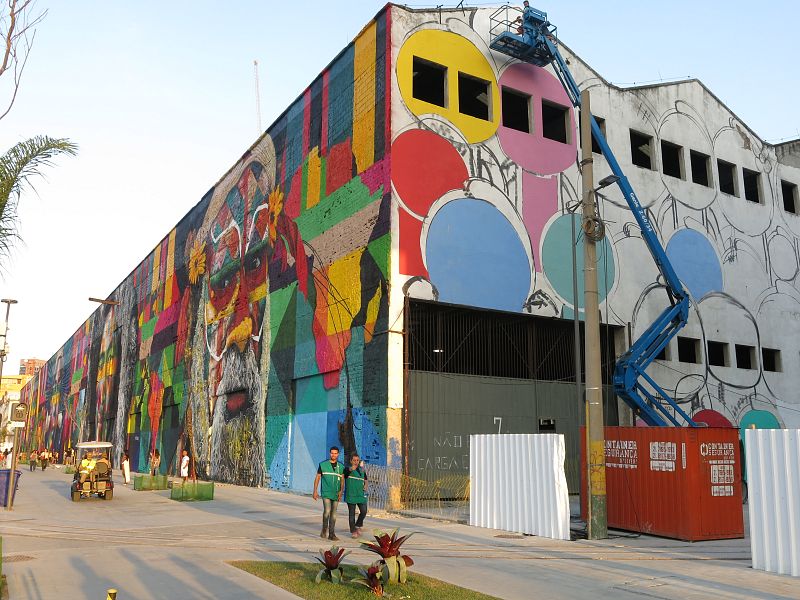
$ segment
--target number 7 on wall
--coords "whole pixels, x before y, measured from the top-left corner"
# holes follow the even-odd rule
[[[502,426],[502,417],[494,417],[494,422],[498,427],[498,434],[502,433],[501,432]]]

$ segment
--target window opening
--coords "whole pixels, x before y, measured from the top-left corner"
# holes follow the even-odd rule
[[[652,143],[653,137],[631,130],[630,135],[631,151],[632,163],[637,166],[647,169],[652,169]]]
[[[699,356],[699,340],[694,338],[684,337],[678,337],[678,360],[681,362],[698,364],[700,363]]]
[[[742,369],[755,369],[755,350],[754,346],[735,344],[736,366]]]
[[[710,157],[698,151],[690,150],[690,159],[692,174],[692,182],[707,187],[711,187],[711,179],[709,173],[709,169]]]
[[[491,84],[487,81],[458,72],[458,82],[459,112],[483,120],[491,120],[490,101],[490,94]]]
[[[567,125],[569,120],[569,109],[563,106],[542,100],[542,131],[543,137],[549,139],[563,143],[569,143],[568,129]]]
[[[718,159],[717,163],[718,167],[719,183],[720,191],[733,196],[738,196],[737,189],[736,167],[734,164]]]
[[[432,104],[442,107],[446,107],[446,82],[447,68],[439,64],[422,59],[418,57],[413,57],[413,66],[412,93],[414,98]]]
[[[746,200],[756,203],[761,203],[760,177],[758,172],[743,168],[743,173],[744,195]]]
[[[683,148],[676,144],[663,140],[661,142],[661,149],[663,172],[666,175],[680,179],[684,179],[683,170]]]
[[[595,119],[600,129],[603,136],[607,142],[606,128],[606,124],[605,119],[595,116]],[[596,137],[592,134],[592,152],[598,154],[602,154],[601,149]]]
[[[712,366],[720,366],[724,367],[729,366],[728,353],[728,344],[709,340],[707,343],[707,348],[708,364]]]
[[[770,372],[778,372],[782,371],[780,351],[779,349],[762,348],[762,362],[764,370]]]
[[[797,201],[798,191],[797,185],[791,183],[783,180],[781,180],[781,189],[784,209],[785,211],[793,214],[797,214]]]
[[[502,123],[504,127],[527,133],[531,132],[530,121],[530,106],[531,96],[509,88],[502,87]]]

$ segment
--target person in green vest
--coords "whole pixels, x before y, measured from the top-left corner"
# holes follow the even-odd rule
[[[313,497],[315,501],[321,496],[323,500],[323,523],[320,537],[329,539],[333,541],[339,541],[335,534],[336,513],[343,490],[343,478],[344,468],[342,464],[338,462],[339,448],[333,445],[330,449],[330,460],[322,461],[319,465],[313,487]]]
[[[349,525],[352,538],[356,538],[360,537],[365,517],[367,513],[367,478],[366,473],[360,458],[357,454],[352,454],[350,461],[350,466],[344,470],[345,485],[345,500],[348,506],[349,518]],[[357,521],[355,516],[356,508],[358,508],[359,514]]]

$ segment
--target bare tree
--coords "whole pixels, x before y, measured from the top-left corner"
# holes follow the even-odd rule
[[[0,13],[0,34],[3,45],[2,63],[0,63],[0,78],[7,74],[13,78],[10,96],[0,114],[0,120],[9,113],[16,99],[22,77],[35,37],[35,28],[46,15],[47,11],[35,12],[35,0],[4,0]]]

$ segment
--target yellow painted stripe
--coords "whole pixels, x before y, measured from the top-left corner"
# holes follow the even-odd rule
[[[318,148],[316,147],[309,152],[307,166],[306,208],[310,208],[318,204],[320,199],[321,187],[321,161]]]
[[[356,162],[357,169],[359,173],[374,163],[375,90],[376,44],[376,23],[372,22],[355,41],[354,73],[353,114],[353,152]]]
[[[155,293],[157,291],[159,283],[159,276],[161,256],[161,243],[154,249],[154,255],[152,269],[151,293]]]

